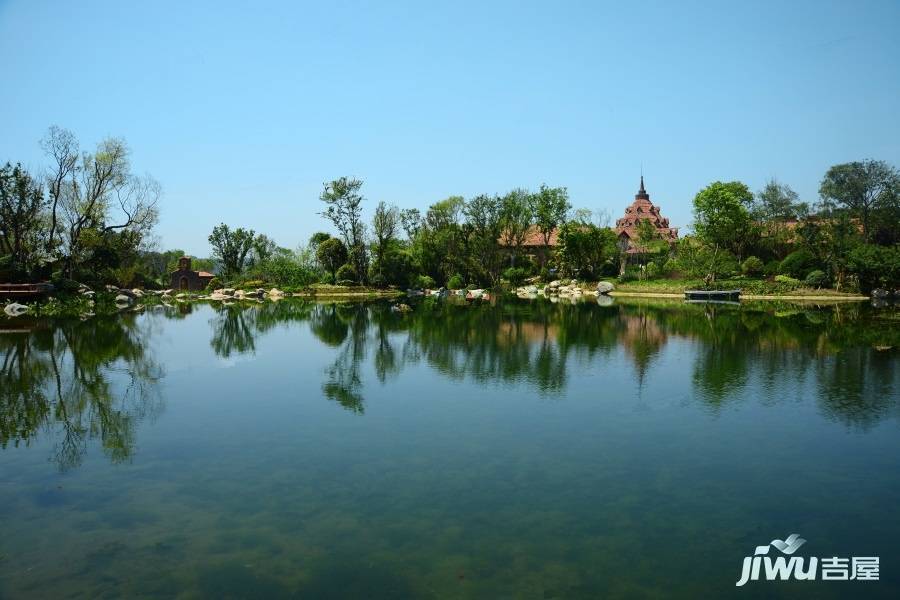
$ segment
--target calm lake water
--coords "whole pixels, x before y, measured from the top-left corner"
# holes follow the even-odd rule
[[[1,598],[721,598],[900,597],[900,323],[896,309],[877,310],[858,304],[816,308],[766,304],[731,307],[638,302],[556,304],[516,300],[467,306],[421,301],[409,315],[391,311],[389,303],[322,303],[289,300],[246,308],[197,305],[84,321],[0,322],[0,572]],[[880,556],[881,582],[753,582],[736,589],[743,559],[759,546],[793,533],[808,540],[797,556]]]

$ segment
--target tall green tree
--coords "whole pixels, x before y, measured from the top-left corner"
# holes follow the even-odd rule
[[[528,235],[529,229],[533,223],[534,217],[532,210],[533,203],[530,192],[522,188],[517,188],[506,194],[501,200],[501,237],[504,245],[511,250],[511,263],[514,267]]]
[[[400,212],[396,206],[390,206],[381,200],[376,207],[372,222],[373,242],[372,246],[373,260],[371,270],[374,277],[379,284],[387,284],[387,266],[388,260],[400,230]]]
[[[0,169],[0,261],[5,254],[9,264],[9,274],[11,279],[20,280],[28,279],[31,271],[37,266],[37,260],[41,253],[45,229],[45,209],[47,205],[40,184],[18,164],[14,166],[8,163]],[[0,280],[3,276],[4,268],[0,273]]]
[[[316,255],[317,260],[322,267],[331,275],[332,280],[335,280],[337,271],[342,265],[346,264],[348,257],[348,253],[346,247],[339,238],[330,238],[318,244]]]
[[[751,216],[760,230],[761,236],[761,250],[781,260],[790,252],[790,244],[792,236],[792,229],[788,223],[809,216],[809,205],[798,201],[798,195],[790,186],[772,178],[766,184],[763,189],[756,193],[751,210]]]
[[[715,248],[723,248],[734,254],[740,259],[744,250],[753,239],[754,230],[749,210],[753,200],[753,195],[747,186],[739,181],[725,182],[716,181],[699,192],[694,199],[694,230],[698,239]]]
[[[859,219],[863,237],[866,242],[871,240],[873,220],[877,220],[879,216],[889,217],[881,220],[888,228],[895,231],[898,227],[897,220],[900,201],[900,173],[884,161],[866,160],[835,165],[829,169],[821,183],[819,191],[825,209],[848,211],[851,217]]]
[[[342,177],[325,184],[319,199],[326,204],[326,209],[320,214],[332,222],[339,231],[348,250],[350,260],[360,282],[363,282],[367,269],[367,255],[365,247],[365,225],[362,218],[362,203],[364,199],[360,192],[363,182],[357,179]]]
[[[127,240],[132,246],[127,254],[135,256],[157,222],[161,187],[152,177],[135,175],[131,172],[130,151],[123,139],[107,138],[99,144],[94,152],[78,155],[79,150],[72,133],[52,127],[49,136],[44,143],[45,150],[54,161],[48,179],[51,209],[48,250],[62,253],[64,274],[70,277],[76,274],[89,275],[98,271],[92,261],[97,255],[94,250],[118,245]],[[60,234],[60,243],[55,242],[57,230]]]
[[[613,274],[617,268],[619,251],[615,234],[611,229],[598,226],[578,220],[573,220],[562,225],[559,230],[556,257],[561,272],[568,276],[585,278],[594,280],[605,274]]]
[[[531,207],[536,227],[541,234],[545,248],[549,244],[551,236],[564,222],[571,208],[566,187],[549,187],[542,184],[538,192],[531,195]]]
[[[467,202],[464,208],[464,212],[466,219],[465,228],[470,261],[470,273],[479,281],[495,286],[499,281],[502,262],[501,250],[498,242],[502,228],[502,201],[497,196],[479,195]]]
[[[213,255],[222,263],[223,273],[226,277],[233,277],[239,275],[244,269],[247,257],[253,247],[255,231],[241,228],[232,230],[223,223],[214,228],[208,239],[213,249]]]

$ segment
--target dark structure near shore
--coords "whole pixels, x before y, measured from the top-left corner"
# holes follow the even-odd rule
[[[173,289],[191,291],[198,291],[206,289],[209,283],[214,277],[212,273],[201,271],[195,271],[191,269],[191,258],[188,256],[184,256],[179,259],[179,269],[171,273],[170,280],[170,287]]]

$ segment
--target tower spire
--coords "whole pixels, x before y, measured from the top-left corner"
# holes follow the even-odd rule
[[[641,199],[649,200],[649,195],[645,189],[642,171],[641,168],[640,184],[640,188],[638,192],[635,197],[636,200]]]

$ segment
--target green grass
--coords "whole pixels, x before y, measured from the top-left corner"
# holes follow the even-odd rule
[[[759,295],[823,296],[831,296],[840,297],[858,294],[837,291],[832,289],[815,289],[788,283],[738,277],[740,278],[719,279],[712,287],[716,289],[741,289],[744,294]],[[705,285],[702,279],[655,279],[651,280],[633,281],[621,283],[611,280],[617,291],[628,292],[663,293],[680,294],[689,289],[705,289]]]

